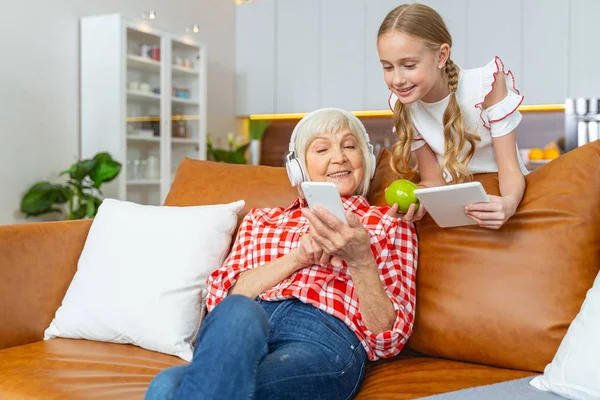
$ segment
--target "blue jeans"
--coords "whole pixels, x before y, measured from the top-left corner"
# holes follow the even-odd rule
[[[168,368],[157,375],[150,384],[145,399],[209,399],[230,400],[245,399],[270,400],[321,399],[332,400],[353,398],[357,392],[363,377],[367,358],[366,353],[355,334],[340,320],[314,307],[293,299],[279,302],[255,301],[242,295],[229,295],[204,320],[196,345],[192,362],[187,365]]]

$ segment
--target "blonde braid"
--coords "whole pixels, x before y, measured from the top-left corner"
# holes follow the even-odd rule
[[[475,150],[476,142],[480,141],[480,137],[467,131],[464,125],[461,110],[456,98],[456,92],[458,88],[459,78],[459,67],[450,59],[448,59],[445,68],[445,72],[450,92],[450,97],[448,105],[443,115],[444,135],[445,142],[444,155],[441,171],[447,171],[453,183],[459,183],[472,179],[472,174],[467,166],[474,154]],[[461,159],[459,159],[465,145],[467,141],[469,145],[469,149],[466,155]]]
[[[390,165],[394,172],[400,177],[406,179],[411,179],[415,174],[417,167],[411,167],[410,164],[413,158],[411,146],[414,135],[413,125],[411,120],[409,107],[398,100],[394,106],[393,121],[396,135],[399,140],[392,146],[392,156],[390,160]]]

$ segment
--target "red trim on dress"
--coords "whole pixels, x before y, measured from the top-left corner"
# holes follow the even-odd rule
[[[484,96],[483,101],[473,106],[480,109],[480,118],[482,121],[485,128],[489,129],[491,128],[489,124],[501,121],[503,120],[515,112],[522,103],[524,99],[523,96],[516,107],[512,111],[501,118],[500,119],[488,121],[489,125],[482,116],[485,109],[484,110],[482,106],[484,102],[487,97],[492,91],[496,82],[496,77],[499,72],[502,72],[511,79],[512,83],[513,90],[519,95],[521,95],[515,85],[515,81],[514,76],[511,70],[507,72],[504,71],[505,67],[503,62],[499,56],[495,56],[494,60],[496,65],[496,71],[493,75],[494,79],[492,83],[492,87],[488,93]]]

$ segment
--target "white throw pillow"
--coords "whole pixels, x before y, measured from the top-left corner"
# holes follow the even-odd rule
[[[600,273],[596,278],[593,286],[587,293],[586,298],[579,313],[571,324],[552,362],[546,366],[544,374],[533,379],[530,384],[539,389],[551,392],[570,399],[600,399]]]
[[[184,207],[148,206],[106,198],[100,207],[91,227],[78,263],[77,271],[53,320],[45,332],[45,340],[58,337],[133,344],[149,350],[175,355],[190,362],[193,354],[193,344],[201,322],[206,291],[205,282],[210,273],[219,268],[227,254],[244,201],[221,205]]]

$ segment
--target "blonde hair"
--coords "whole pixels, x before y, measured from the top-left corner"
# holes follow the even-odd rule
[[[370,154],[365,135],[365,129],[363,124],[356,117],[350,118],[344,110],[330,109],[321,109],[310,114],[298,123],[297,131],[294,140],[294,152],[297,159],[300,163],[302,169],[307,180],[309,180],[307,172],[306,159],[306,151],[316,136],[327,134],[334,134],[342,130],[347,128],[357,140],[360,151],[363,159],[364,173],[361,182],[355,193],[365,196],[368,192],[370,185],[370,179],[371,173],[375,165],[372,165]]]
[[[473,156],[475,149],[475,143],[481,139],[478,135],[468,132],[465,128],[460,108],[455,95],[458,87],[459,67],[448,57],[444,71],[449,86],[450,94],[449,102],[443,115],[444,137],[445,141],[443,162],[440,169],[440,176],[445,180],[443,174],[445,170],[453,182],[457,183],[472,179],[472,175],[467,166]],[[378,39],[383,35],[392,32],[401,32],[420,39],[426,47],[433,51],[438,50],[443,43],[452,46],[452,39],[441,16],[433,9],[422,4],[415,3],[408,5],[401,5],[390,11],[383,21],[378,32]],[[414,176],[418,166],[410,167],[413,160],[411,148],[414,136],[414,130],[409,108],[398,100],[394,106],[393,115],[393,121],[398,139],[392,149],[391,167],[398,175],[410,177]],[[462,159],[458,159],[467,142],[470,146],[469,151]]]

